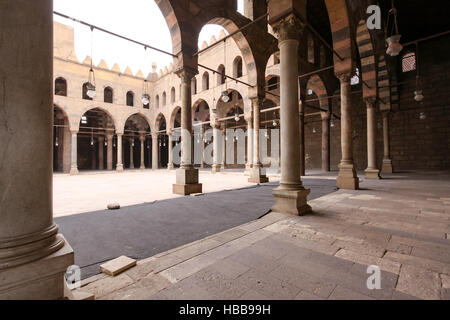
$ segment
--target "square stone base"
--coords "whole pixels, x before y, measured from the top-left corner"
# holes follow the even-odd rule
[[[212,168],[212,172],[213,174],[220,173],[221,171],[221,165],[213,165]]]
[[[255,183],[259,184],[264,183],[268,183],[269,181],[269,180],[263,172],[261,168],[257,167],[255,167],[250,170],[250,177],[248,180],[249,183]]]
[[[116,170],[118,172],[124,172],[124,168],[123,165],[117,165]]]
[[[73,168],[73,166],[70,170],[69,174],[72,175],[77,175],[79,174],[79,170],[77,168]]]
[[[359,188],[359,179],[357,176],[354,164],[342,164],[342,162],[339,166],[339,173],[337,179],[337,187],[340,189],[354,190],[358,190]]]
[[[187,196],[186,195],[201,193],[202,193],[202,184],[190,184],[184,185],[174,184],[173,187],[173,193],[175,194]]]
[[[387,174],[392,174],[393,172],[392,160],[388,159],[384,159],[383,161],[382,168],[381,172]]]
[[[278,188],[272,191],[274,196],[275,204],[272,208],[273,212],[297,215],[301,216],[311,212],[312,208],[307,204],[307,197],[310,193],[310,189],[294,190],[286,190]]]
[[[74,252],[66,240],[64,247],[52,254],[46,257],[30,263],[0,271],[0,300],[55,300],[64,298],[65,284],[64,274],[66,273],[68,267],[74,264]]]
[[[381,179],[380,172],[378,169],[366,169],[365,171],[365,175],[366,179],[378,180]]]

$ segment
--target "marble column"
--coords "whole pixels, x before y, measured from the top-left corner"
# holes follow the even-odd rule
[[[367,179],[380,179],[380,171],[377,167],[376,160],[377,162],[376,151],[376,134],[377,130],[376,125],[376,119],[375,98],[367,98],[365,99],[367,110],[367,156],[368,166],[365,171],[365,175]]]
[[[306,99],[306,98],[304,93],[302,89],[301,96],[299,107],[299,123],[300,145],[300,163],[299,161],[300,167],[300,172],[301,176],[306,176],[306,158],[305,137],[305,114],[304,107]]]
[[[201,163],[200,167],[203,168],[205,167],[204,155],[205,145],[204,138],[205,140],[205,130],[203,126],[201,128],[201,138],[200,136],[201,142]]]
[[[331,171],[330,170],[330,117],[330,112],[321,112],[322,126],[322,171],[327,172]]]
[[[145,164],[145,136],[141,135],[140,138],[140,160],[141,158],[140,164],[140,168],[141,170],[145,170],[146,169]]]
[[[118,172],[122,172],[124,171],[123,158],[123,151],[122,153],[123,147],[123,133],[117,133],[117,162],[116,169]]]
[[[384,148],[384,152],[382,168],[381,172],[384,173],[389,174],[393,173],[393,169],[391,156],[390,153],[390,142],[389,121],[389,117],[390,113],[388,112],[384,112],[382,113],[383,123],[383,132]]]
[[[358,179],[353,159],[352,117],[351,110],[351,92],[350,75],[346,74],[339,75],[341,91],[341,137],[342,159],[339,165],[339,174],[337,180],[337,186],[341,189],[346,189],[355,190],[359,189],[359,177]]]
[[[173,132],[169,132],[168,135],[168,170],[172,170],[174,169],[173,158]]]
[[[63,172],[66,173],[70,173],[71,167],[71,139],[72,139],[70,130],[69,129],[68,125],[64,128],[63,147]]]
[[[252,162],[253,164],[253,140],[254,136],[253,129],[253,117],[251,116],[246,118],[248,128],[247,133],[247,160],[245,172],[245,175],[250,176],[252,167],[253,167]]]
[[[298,34],[302,26],[300,22],[294,15],[290,15],[288,18],[284,18],[274,26],[274,30],[278,37],[278,44],[280,51],[280,107],[281,149],[281,174],[280,187],[273,190],[275,203],[271,211],[296,215],[303,215],[311,211],[311,207],[307,204],[307,200],[310,190],[304,188],[301,178],[301,172],[299,164],[301,155],[300,148],[299,110],[298,75],[298,49],[299,47]]]
[[[196,70],[190,69],[186,68],[179,71],[178,74],[181,80],[181,135],[182,141],[181,152],[182,156],[181,167],[177,170],[176,177],[176,182],[173,186],[173,194],[186,195],[193,194],[202,192],[202,186],[199,182],[199,174],[198,169],[195,169],[193,165],[193,155],[192,151],[193,147],[192,142],[192,102],[191,81],[197,72]]]
[[[228,141],[226,128],[222,129],[222,159],[221,163],[222,167],[220,167],[224,170],[225,170],[227,165],[226,164],[227,147],[227,143]]]
[[[71,142],[71,164],[70,175],[76,175],[79,173],[78,166],[78,159],[77,161],[78,153],[77,147],[78,145],[78,141],[77,132],[71,132],[72,137]]]
[[[158,134],[152,134],[152,169],[154,170],[158,170],[159,168],[159,149],[158,138]]]
[[[99,170],[104,170],[104,149],[105,137],[103,136],[99,136],[98,139],[98,143],[99,149],[98,148],[99,155],[98,153],[99,165]]]
[[[218,173],[221,171],[221,165],[219,160],[219,156],[220,152],[219,153],[220,143],[220,133],[219,135],[220,126],[216,123],[214,124],[213,125],[213,159],[212,172],[213,174]]]
[[[107,138],[107,170],[113,170],[113,135],[109,134],[106,138]]]
[[[266,176],[262,167],[260,156],[260,110],[263,100],[259,97],[252,99],[253,119],[253,162],[249,180],[250,183],[257,183],[257,184],[270,182]]]
[[[129,157],[130,155],[130,165],[129,169],[133,169],[135,168],[134,163],[134,138],[130,138],[129,141],[130,153]]]
[[[52,182],[53,152],[53,6],[53,0],[30,1],[20,0],[2,0],[0,4],[0,28],[1,32],[0,59],[1,80],[0,93],[0,146],[4,147],[0,161],[0,300],[55,300],[64,298],[64,275],[68,267],[74,263],[73,250],[58,231],[58,227],[53,220]]]

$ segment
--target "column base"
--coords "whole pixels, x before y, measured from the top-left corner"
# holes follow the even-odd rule
[[[117,165],[116,170],[118,172],[124,172],[124,168],[123,165]]]
[[[365,170],[365,178],[368,179],[378,180],[381,179],[380,172],[380,170],[376,169],[369,168]]]
[[[0,270],[0,300],[55,300],[64,298],[65,281],[64,276],[68,267],[74,264],[74,252],[66,240],[64,246],[53,254],[38,260],[18,266]],[[65,240],[62,235],[58,236]]]
[[[250,164],[246,164],[244,174],[246,176],[250,176],[251,174],[252,165]]]
[[[390,159],[383,159],[383,161],[381,173],[390,174],[394,173],[393,172],[392,160]]]
[[[263,174],[261,167],[253,167],[250,172],[250,177],[247,182],[260,184],[263,183],[268,183],[269,181],[269,180],[266,176],[264,172]]]
[[[339,167],[339,174],[337,178],[337,187],[340,189],[354,190],[358,190],[359,188],[359,179],[357,176],[354,164],[340,164]]]
[[[173,170],[174,169],[174,165],[171,165],[169,164],[167,169],[169,170]]]
[[[213,174],[220,173],[221,171],[221,165],[213,165],[212,168],[212,172]]]
[[[72,167],[70,170],[69,174],[72,175],[78,175],[79,173],[79,172],[78,168],[76,168]]]
[[[312,212],[312,208],[307,204],[307,197],[310,193],[310,189],[293,190],[289,190],[277,188],[272,191],[275,200],[275,204],[272,208],[272,211],[275,212],[296,215],[300,216]]]
[[[194,168],[181,168],[176,171],[176,184],[173,185],[173,193],[180,195],[187,195],[199,193],[202,193],[202,184],[199,184],[199,170]]]

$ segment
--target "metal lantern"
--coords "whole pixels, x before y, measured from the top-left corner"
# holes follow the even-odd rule
[[[230,99],[229,95],[227,91],[223,91],[222,93],[222,97],[221,99],[224,103],[228,103],[230,100]]]
[[[386,53],[391,56],[398,56],[401,51],[402,51],[403,47],[400,43],[400,41],[401,35],[394,35],[386,39],[388,46]]]

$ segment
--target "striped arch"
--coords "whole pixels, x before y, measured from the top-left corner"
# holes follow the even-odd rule
[[[376,98],[377,94],[377,76],[375,59],[373,46],[370,33],[367,27],[366,21],[361,20],[357,27],[356,38],[357,46],[361,60],[361,70],[362,78],[366,85],[363,85],[363,98],[369,98],[373,97]]]
[[[159,132],[160,128],[160,127],[163,122],[164,121],[166,125],[166,130],[167,128],[167,122],[165,117],[163,113],[159,113],[156,119],[155,126],[155,132]]]
[[[336,75],[343,74],[351,74],[353,70],[353,45],[351,39],[351,33],[349,16],[348,11],[348,7],[345,0],[325,0],[326,5],[330,21],[334,49],[340,56],[344,60],[341,60],[334,54],[334,69]]]
[[[329,102],[328,93],[324,84],[323,80],[318,75],[314,75],[309,78],[306,89],[311,89],[316,94],[319,99],[319,103],[322,110],[323,109],[330,110],[329,106]]]
[[[175,107],[171,114],[170,121],[170,127],[172,130],[175,129],[175,122],[178,112],[182,109],[180,108],[182,107],[179,106]]]
[[[390,82],[388,70],[384,54],[380,54],[378,61],[378,83],[379,91],[378,95],[380,102],[380,111],[391,111],[391,94],[389,86],[390,86]]]

